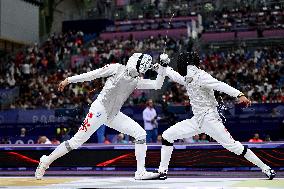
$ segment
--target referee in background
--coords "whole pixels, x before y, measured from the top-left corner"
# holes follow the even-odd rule
[[[153,106],[153,100],[151,99],[150,98],[147,102],[147,106],[143,111],[144,129],[145,129],[147,134],[146,138],[146,142],[149,143],[155,143],[157,142],[158,130],[157,114],[156,111]]]

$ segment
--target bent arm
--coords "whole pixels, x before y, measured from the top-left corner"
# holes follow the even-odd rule
[[[109,64],[101,68],[97,69],[89,72],[74,76],[70,77],[68,77],[68,82],[71,83],[76,83],[81,82],[94,80],[94,79],[102,77],[107,77],[112,75],[116,73],[118,68],[122,65],[118,64]]]
[[[143,79],[139,80],[137,85],[137,89],[154,89],[156,90],[161,89],[164,81],[165,77],[166,68],[161,66],[160,66],[157,72],[158,72],[157,78],[154,80],[147,79]]]
[[[237,96],[242,93],[238,90],[225,83],[218,80],[214,78],[209,74],[205,72],[206,73],[203,73],[200,79],[201,85],[214,90],[225,93],[233,97],[237,97]]]
[[[168,67],[167,66],[166,73],[166,74],[169,78],[175,82],[185,86],[186,85],[184,77],[182,76],[177,72],[172,69],[174,68]]]

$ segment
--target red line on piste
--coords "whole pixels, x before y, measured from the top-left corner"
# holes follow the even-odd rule
[[[131,155],[133,153],[127,153],[129,154],[125,154],[109,160],[102,162],[96,165],[97,166],[107,166],[119,160],[127,157]]]
[[[31,162],[37,164],[40,162],[38,161],[33,159],[18,153],[14,152],[7,152],[7,154],[18,157],[19,158],[23,160],[25,160],[29,162]]]

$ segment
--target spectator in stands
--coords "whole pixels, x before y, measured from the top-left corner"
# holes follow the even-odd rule
[[[174,125],[177,121],[177,116],[172,112],[168,111],[168,107],[170,103],[169,102],[166,96],[167,95],[162,95],[162,101],[161,99],[160,103],[162,107],[162,113],[164,116],[160,119],[167,122],[169,126],[170,125]]]
[[[60,144],[60,141],[55,138],[57,137],[53,137],[51,141],[51,144],[58,145]]]
[[[201,134],[201,136],[199,142],[206,143],[210,142],[209,141],[207,138],[207,135],[205,134]]]
[[[41,144],[52,144],[50,140],[45,136],[41,136],[38,138],[38,142],[36,143]]]
[[[0,141],[0,144],[11,144],[12,143],[10,139],[8,138],[10,137],[7,137],[3,136]]]
[[[70,129],[64,128],[65,129],[61,129],[60,135],[60,139],[62,140],[60,140],[61,142],[69,140],[71,138],[69,134]]]
[[[108,137],[107,134],[104,138],[104,144],[111,144],[111,142]]]
[[[119,133],[117,136],[117,138],[115,142],[117,144],[126,144],[129,143],[125,140],[124,139],[125,137],[123,133]]]
[[[162,142],[162,135],[158,135],[157,138],[157,143],[161,144]]]
[[[105,133],[106,127],[107,126],[103,125],[99,127],[99,130],[98,128],[96,132],[97,138],[97,142],[100,143],[104,143],[105,141]]]
[[[6,80],[8,84],[10,87],[14,87],[16,83],[15,78],[14,80],[14,75],[8,74],[6,74]]]
[[[185,143],[196,143],[200,142],[199,139],[199,135],[195,135],[195,136],[187,138],[185,138],[181,140],[180,141],[180,142]]]
[[[15,143],[16,144],[27,144],[28,140],[27,136],[26,135],[26,128],[21,128],[20,131],[20,135],[14,139],[16,140]]]
[[[276,108],[273,108],[271,113],[271,117],[281,117],[282,116],[280,111]]]
[[[268,142],[272,142],[271,137],[270,139],[270,135],[266,135],[265,138],[265,140],[263,141]]]
[[[255,133],[253,138],[248,141],[254,143],[260,142],[263,142],[263,140],[259,138],[259,134],[257,133]]]
[[[200,142],[198,133],[197,135],[196,135],[192,137],[192,141],[193,143],[197,143]]]
[[[147,96],[145,92],[142,92],[140,97],[139,100],[139,104],[145,104],[147,101]]]
[[[61,123],[60,128],[59,126],[56,130],[56,134],[57,136],[56,138],[61,142],[67,140],[69,140],[71,138],[69,132],[70,134],[71,128],[66,128],[63,123],[62,125]]]
[[[21,69],[23,76],[23,78],[27,80],[27,78],[28,80],[31,73],[31,69],[32,65],[26,62],[22,65],[22,71]]]
[[[26,136],[26,128],[21,128],[20,132],[20,136],[21,138],[25,138]]]
[[[158,134],[158,124],[157,119],[158,117],[155,109],[153,104],[153,100],[151,99],[150,98],[147,102],[147,106],[143,111],[144,129],[145,129],[147,134],[146,139],[147,143],[152,143],[150,142],[156,143],[157,138]]]

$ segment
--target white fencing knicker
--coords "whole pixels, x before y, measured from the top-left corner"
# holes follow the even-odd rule
[[[130,118],[124,114],[120,112],[110,121],[107,118],[106,112],[104,107],[97,99],[92,105],[84,121],[78,131],[71,139],[66,141],[62,143],[48,156],[46,156],[46,164],[49,165],[55,160],[64,155],[70,151],[79,147],[88,140],[93,133],[102,125],[104,124],[120,132],[131,136],[135,138],[135,154],[137,162],[137,171],[140,172],[145,171],[145,160],[147,147],[146,144],[146,132],[140,125]]]
[[[204,133],[208,135],[218,142],[219,143],[225,148],[232,152],[233,152],[238,155],[242,154],[244,147],[240,142],[234,140],[223,124],[218,114],[217,109],[212,109],[206,114],[205,114],[203,118],[198,120],[196,116],[194,116],[190,119],[187,119],[180,122],[171,127],[165,131],[162,135],[163,138],[172,143],[175,141],[173,140],[179,139],[188,138],[198,134]]]
[[[135,138],[135,140],[144,140],[146,137],[146,131],[136,122],[121,112],[119,112],[110,122],[107,118],[106,112],[104,106],[97,100],[93,102],[88,114],[87,115],[81,126],[78,131],[70,140],[66,141],[67,144],[66,147],[68,146],[72,149],[67,150],[76,149],[79,147],[89,139],[90,137],[100,126],[104,124],[111,128],[112,128],[122,133],[126,134]]]
[[[235,141],[223,124],[216,108],[214,109],[209,109],[208,113],[204,114],[204,117],[200,117],[194,116],[190,119],[185,120],[178,123],[166,130],[162,135],[163,140],[165,145],[162,146],[161,153],[161,162],[159,168],[159,172],[163,172],[168,170],[168,168],[173,148],[172,143],[173,145],[174,140],[179,139],[188,138],[201,133],[205,133],[211,137],[219,143],[225,148],[230,151],[238,155],[242,155],[249,161],[260,168],[264,172],[270,169],[270,167],[263,163],[253,152],[242,145],[239,141]]]

